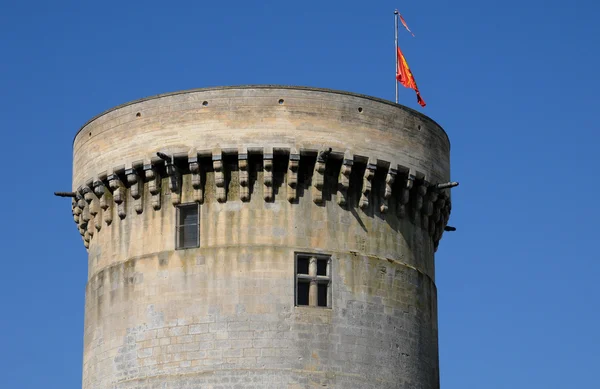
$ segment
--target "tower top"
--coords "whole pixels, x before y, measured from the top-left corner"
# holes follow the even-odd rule
[[[218,154],[270,154],[280,151],[290,154],[312,154],[331,148],[335,158],[353,158],[401,170],[408,170],[432,183],[449,182],[449,158],[450,144],[445,130],[430,118],[412,109],[383,99],[347,92],[305,87],[264,85],[250,86],[204,88],[163,94],[133,101],[113,108],[91,119],[78,131],[73,144],[74,163],[73,178],[73,190],[121,170],[155,163],[157,151],[176,158],[199,157]],[[426,151],[425,155],[417,157],[421,151]]]
[[[219,86],[190,89],[164,93],[150,96],[130,101],[111,108],[95,116],[86,122],[77,132],[74,139],[85,127],[98,118],[111,112],[120,109],[136,104],[166,97],[203,92],[246,90],[273,90],[314,92],[355,97],[393,106],[411,113],[433,124],[439,128],[446,138],[447,142],[450,143],[449,138],[444,129],[435,121],[428,116],[416,110],[401,104],[397,104],[392,101],[372,96],[346,91],[324,88],[303,86],[268,84],[262,84],[254,85],[245,85]]]

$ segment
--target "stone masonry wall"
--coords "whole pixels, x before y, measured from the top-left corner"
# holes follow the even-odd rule
[[[434,253],[450,213],[448,191],[438,190],[435,184],[449,181],[448,143],[445,134],[435,123],[408,110],[358,96],[291,88],[236,88],[185,93],[139,102],[112,111],[84,126],[75,139],[74,187],[79,195],[73,204],[74,216],[89,251],[89,279],[86,291],[83,389],[202,388],[439,388]],[[332,256],[332,308],[296,307],[295,300],[294,254],[298,252],[320,253]],[[200,248],[175,250],[176,205],[200,203]],[[170,165],[155,158],[158,150],[174,158]]]
[[[202,256],[192,252],[182,255],[161,253],[134,259],[101,272],[93,278],[87,288],[84,372],[84,388],[298,388],[319,387],[342,388],[438,388],[436,294],[432,280],[414,269],[366,255],[333,254],[333,309],[294,307],[293,251],[267,247],[256,247],[242,252],[233,248],[202,249]]]

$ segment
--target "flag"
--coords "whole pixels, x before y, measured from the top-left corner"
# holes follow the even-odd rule
[[[397,81],[401,83],[404,87],[409,88],[415,90],[417,97],[417,101],[423,108],[427,105],[421,97],[420,93],[413,75],[404,56],[403,55],[399,47],[397,47],[397,68],[396,77]]]
[[[399,14],[399,15],[401,22],[405,28],[409,33],[411,33],[412,36],[415,37],[414,33],[412,33],[412,32],[407,25],[407,24],[401,14]]]

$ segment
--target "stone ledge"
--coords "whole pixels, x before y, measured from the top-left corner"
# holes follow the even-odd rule
[[[344,256],[350,254],[356,257],[361,257],[386,262],[409,269],[427,278],[437,292],[437,286],[431,276],[424,270],[412,265],[396,259],[378,256],[352,250],[347,251],[333,250],[316,250],[320,253],[329,255],[334,258],[339,255]],[[99,274],[109,272],[113,269],[117,269],[128,266],[130,264],[134,264],[139,261],[154,260],[160,260],[159,257],[162,254],[172,254],[170,249],[165,251],[155,252],[128,258],[122,261],[111,263],[110,265],[97,269],[88,280],[86,284],[86,289],[92,283],[97,281]],[[211,245],[208,249],[214,252],[220,249],[227,248],[239,248],[239,245]],[[306,251],[308,251],[306,247],[294,246],[286,246],[287,249],[296,253]],[[243,248],[250,248],[269,249],[272,247],[267,245],[247,244]]]

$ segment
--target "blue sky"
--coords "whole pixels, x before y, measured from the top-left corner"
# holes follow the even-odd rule
[[[88,2],[6,1],[0,3],[0,126],[4,167],[0,232],[2,242],[0,296],[0,379],[2,388],[76,388],[81,386],[84,292],[87,274],[86,253],[72,220],[68,201],[54,198],[52,191],[70,189],[72,137],[83,123],[104,110],[127,101],[164,92],[208,86],[246,84],[291,84],[339,89],[394,99],[393,9],[399,7],[417,38],[401,30],[400,43],[428,105],[422,110],[412,90],[400,88],[400,102],[428,114],[445,128],[452,142],[452,177],[462,184],[454,190],[451,222],[459,231],[445,234],[437,255],[441,384],[444,389],[561,388],[598,386],[600,331],[600,294],[595,286],[600,270],[596,228],[600,219],[598,135],[600,46],[599,3],[594,1],[510,0],[495,2],[468,0],[418,2],[380,1],[184,1],[160,2],[149,0]]]

